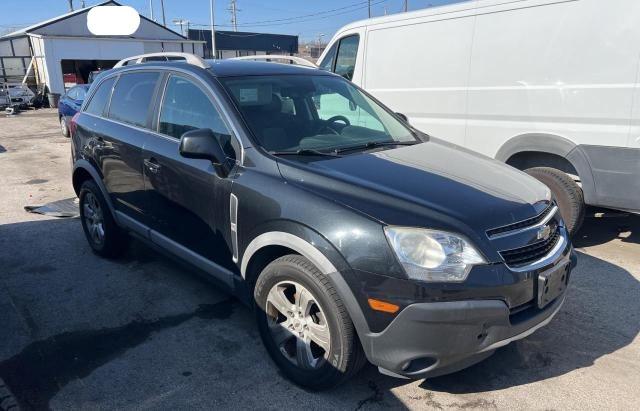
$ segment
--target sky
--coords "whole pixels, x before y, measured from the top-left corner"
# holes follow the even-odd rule
[[[355,0],[236,0],[238,11],[238,30],[299,35],[302,41],[316,40],[323,34],[322,41],[327,42],[339,28],[351,22],[369,17],[367,1]],[[0,0],[0,33],[6,33],[68,12],[68,0]],[[194,28],[209,28],[209,0],[164,0],[166,25],[177,31],[181,29],[171,22],[175,19],[189,20]],[[122,4],[132,6],[142,15],[150,18],[150,2],[154,4],[154,20],[161,22],[161,0],[115,0]],[[403,11],[404,0],[371,0],[372,17]],[[231,0],[215,0],[215,20],[216,28],[222,30],[231,30],[231,14],[228,10]],[[461,1],[460,0],[408,0],[409,11]],[[100,0],[85,0],[86,7],[100,2]],[[74,7],[79,8],[82,0],[74,0]]]

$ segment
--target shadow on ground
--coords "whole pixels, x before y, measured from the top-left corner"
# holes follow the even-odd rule
[[[615,239],[619,239],[622,243],[627,243],[640,244],[640,215],[620,212],[609,210],[600,210],[590,209],[590,211],[585,219],[582,227],[573,239],[574,246],[579,247],[586,247],[603,244]],[[593,215],[600,212],[604,213],[602,217],[594,217]]]

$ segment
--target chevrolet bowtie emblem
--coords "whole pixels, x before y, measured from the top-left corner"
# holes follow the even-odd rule
[[[547,240],[550,236],[551,232],[551,228],[548,224],[538,230],[536,235],[538,240]]]

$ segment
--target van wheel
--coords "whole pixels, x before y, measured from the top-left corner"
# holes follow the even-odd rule
[[[88,242],[94,252],[100,256],[112,258],[121,254],[125,250],[128,243],[128,235],[116,225],[115,221],[101,192],[94,181],[86,180],[81,187],[79,197],[79,209],[83,229]]]
[[[319,390],[331,388],[350,378],[358,372],[366,361],[352,322],[339,296],[327,278],[307,259],[298,255],[288,255],[277,259],[268,265],[258,277],[254,291],[258,327],[264,344],[271,357],[287,377],[300,386],[314,390]]]
[[[565,173],[557,169],[546,167],[536,167],[525,170],[525,172],[547,185],[551,191],[558,205],[559,209],[570,235],[573,236],[580,228],[584,219],[585,207],[583,193],[581,189],[574,180]]]
[[[68,126],[64,117],[65,116],[61,116],[60,118],[60,122],[61,132],[64,137],[69,137],[70,135],[69,131]]]

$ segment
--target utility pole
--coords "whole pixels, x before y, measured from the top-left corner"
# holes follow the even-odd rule
[[[69,8],[70,13],[72,11],[74,11],[73,4],[73,0],[68,0]]]
[[[149,0],[150,15],[150,19],[155,22],[154,17],[153,0]]]
[[[186,37],[188,36],[188,32],[190,23],[190,21],[183,19],[175,19],[172,21],[174,25],[176,25],[180,26],[180,34]],[[184,28],[186,26],[186,32],[185,34]]]
[[[215,28],[214,23],[214,16],[215,2],[214,0],[210,0],[210,15],[211,37],[211,58],[215,59],[217,57],[216,50]]]
[[[164,4],[164,0],[160,0],[161,6],[161,10],[163,25],[164,26],[166,27],[165,11]]]
[[[368,17],[371,18],[371,0],[368,0]]]
[[[85,5],[85,0],[82,0],[81,3],[81,7],[83,10],[86,6]]]
[[[235,32],[237,32],[237,12],[239,11],[237,7],[237,0],[230,0],[230,5],[228,9],[231,13],[231,23]]]
[[[408,0],[404,0],[404,12],[407,12],[408,10]]]

